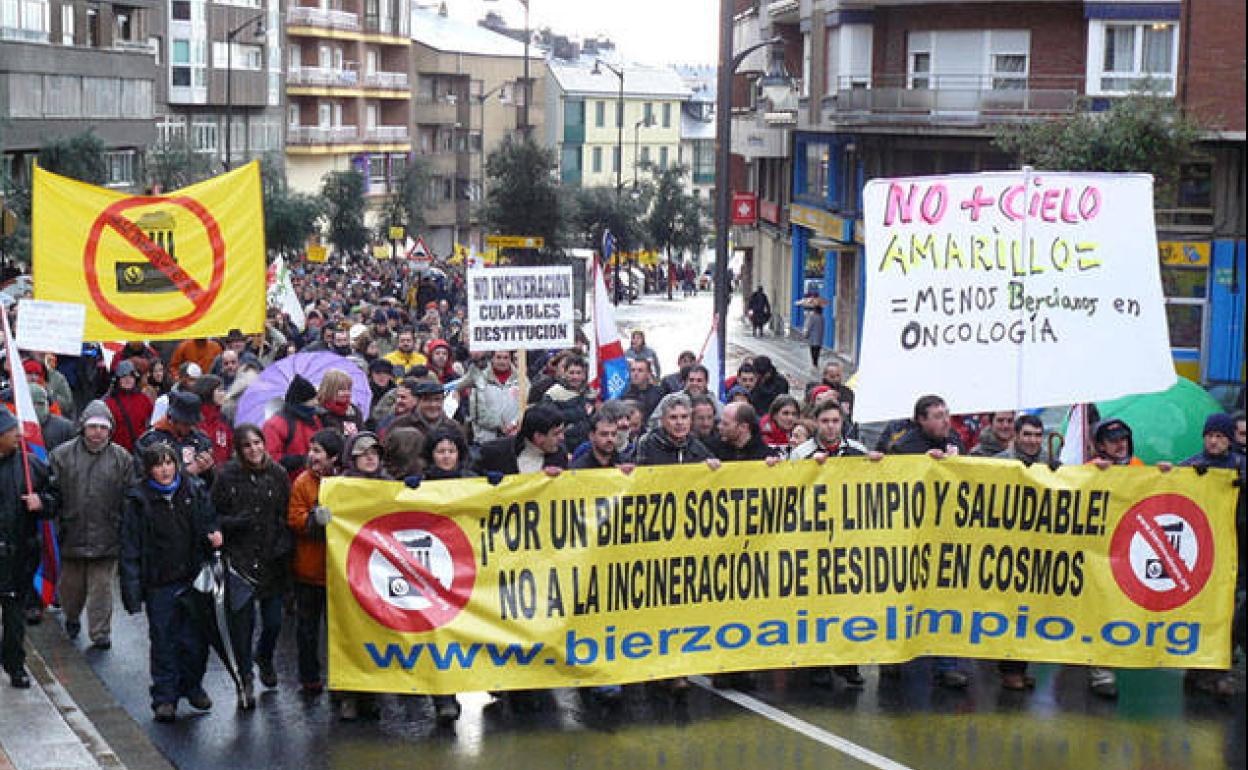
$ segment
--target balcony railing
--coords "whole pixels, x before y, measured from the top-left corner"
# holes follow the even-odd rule
[[[365,73],[363,81],[365,86],[372,88],[390,89],[407,90],[409,81],[407,73],[399,72],[379,72]]]
[[[359,133],[357,126],[341,126],[331,127],[309,126],[289,126],[287,132],[287,143],[299,145],[322,144],[334,144],[358,141]]]
[[[365,139],[369,141],[388,142],[406,142],[409,138],[409,128],[406,126],[375,126],[365,131]]]
[[[307,26],[330,29],[359,31],[360,27],[360,17],[355,13],[345,11],[303,6],[293,6],[288,8],[287,20],[290,25],[297,26]]]
[[[299,67],[293,66],[288,68],[287,77],[287,85],[355,87],[358,83],[358,73],[352,69],[341,69],[322,67]]]
[[[1084,80],[1078,77],[1031,77],[1009,74],[957,75],[922,75],[873,76],[869,83],[860,78],[841,78],[834,94],[824,98],[821,105],[824,119],[837,122],[962,123],[978,124],[1022,122],[1069,114],[1076,112]]]

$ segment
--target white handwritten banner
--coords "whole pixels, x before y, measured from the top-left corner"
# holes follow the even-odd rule
[[[573,277],[570,265],[549,267],[494,268],[475,268],[467,270],[468,284],[469,345],[470,351],[519,350],[539,350],[571,347],[574,343]]]
[[[928,392],[944,396],[954,413],[1021,409],[1105,399],[1166,389],[1176,381],[1169,345],[1154,226],[1152,177],[1140,174],[1052,173],[1029,171],[875,180],[868,183],[864,195],[866,303],[855,418],[865,422],[910,416],[916,398]]]
[[[38,300],[26,298],[18,302],[17,335],[16,343],[19,349],[75,356],[81,355],[85,323],[85,304]]]

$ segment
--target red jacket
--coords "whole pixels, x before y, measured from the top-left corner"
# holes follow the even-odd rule
[[[789,433],[781,428],[772,420],[770,415],[764,415],[761,419],[759,425],[762,439],[764,443],[771,447],[788,447],[790,438]]]
[[[146,431],[153,409],[153,403],[147,395],[138,391],[119,391],[107,398],[105,402],[112,415],[115,426],[111,440],[128,451],[132,452],[136,441]]]
[[[231,459],[233,451],[233,434],[231,426],[226,422],[221,413],[220,408],[214,403],[202,405],[202,420],[197,426],[208,438],[212,443],[212,456],[217,466],[222,466]]]
[[[266,420],[262,428],[267,451],[273,459],[285,467],[293,481],[303,469],[304,461],[312,438],[322,425],[317,417],[310,423],[296,418],[283,409]],[[289,435],[291,427],[294,431],[294,436]]]

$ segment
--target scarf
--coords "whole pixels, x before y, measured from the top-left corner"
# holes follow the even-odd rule
[[[169,485],[162,485],[155,481],[155,479],[149,477],[146,481],[148,486],[167,498],[175,492],[181,481],[180,472],[177,472],[174,479]]]
[[[324,404],[325,410],[339,417],[344,417],[348,411],[351,405],[351,401],[349,397],[340,401],[331,401]]]

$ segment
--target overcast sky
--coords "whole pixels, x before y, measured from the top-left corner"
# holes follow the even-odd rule
[[[531,0],[531,28],[549,26],[559,32],[576,38],[605,35],[615,42],[625,60],[658,64],[671,63],[714,64],[718,54],[717,17],[719,0]],[[518,0],[446,0],[452,18],[473,22],[483,17],[487,10],[496,10],[517,27],[523,23],[523,7]],[[417,4],[426,5],[430,0],[417,0]]]

